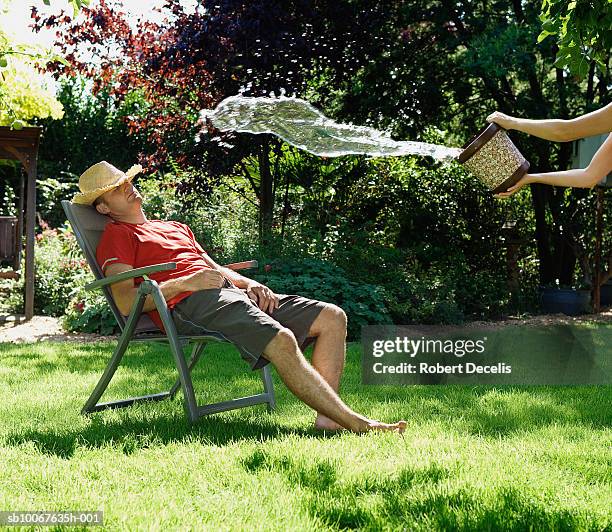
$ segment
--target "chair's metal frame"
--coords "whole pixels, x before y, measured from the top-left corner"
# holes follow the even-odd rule
[[[78,242],[97,281],[86,286],[87,290],[102,289],[122,332],[117,346],[100,379],[81,412],[85,414],[111,408],[120,408],[144,401],[158,401],[175,396],[178,390],[182,388],[185,401],[185,410],[190,421],[194,422],[204,415],[265,403],[269,412],[275,408],[274,388],[268,364],[260,370],[264,389],[263,393],[205,405],[197,405],[191,377],[191,372],[209,342],[228,342],[223,336],[214,332],[196,336],[179,335],[157,282],[148,278],[151,273],[177,268],[175,263],[164,263],[131,270],[105,278],[96,260],[95,250],[104,227],[111,219],[98,213],[91,207],[73,204],[68,201],[61,202]],[[103,403],[98,403],[116,371],[130,343],[150,341],[168,343],[178,371],[178,378],[169,391]],[[136,298],[127,319],[120,313],[113,299],[110,284],[141,276],[145,280],[139,285]],[[145,300],[148,295],[152,296],[166,332],[162,333],[142,311]],[[257,266],[256,260],[226,265],[230,269],[238,270]],[[190,343],[195,343],[190,361],[186,362],[183,350]],[[90,227],[83,227],[83,218],[89,220]]]

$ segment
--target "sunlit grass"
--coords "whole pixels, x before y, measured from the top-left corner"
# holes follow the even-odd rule
[[[0,510],[103,510],[106,527],[112,530],[169,529],[250,530],[377,529],[550,530],[601,530],[612,527],[611,387],[368,387],[360,385],[359,346],[350,346],[341,395],[355,409],[382,420],[406,419],[409,425],[403,438],[395,434],[321,435],[311,429],[314,413],[292,396],[274,373],[278,408],[269,414],[263,405],[215,415],[190,426],[184,414],[182,398],[82,417],[79,412],[112,351],[112,344],[43,343],[22,345],[0,344]],[[260,392],[261,381],[228,345],[213,345],[193,374],[199,402],[211,402]],[[169,353],[163,347],[137,346],[130,350],[103,400],[166,390],[174,382],[175,372]]]

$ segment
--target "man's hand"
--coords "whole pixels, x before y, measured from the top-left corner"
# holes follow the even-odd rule
[[[212,269],[204,269],[188,276],[182,279],[184,288],[185,290],[194,292],[199,290],[212,289],[217,289],[223,287],[224,277],[218,270]]]
[[[251,300],[255,301],[260,309],[269,314],[279,307],[279,298],[269,288],[262,284],[252,280],[247,284],[246,293]]]

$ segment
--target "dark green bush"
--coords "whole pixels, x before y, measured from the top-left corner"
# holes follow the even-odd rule
[[[347,315],[348,321],[348,339],[353,340],[359,339],[362,325],[370,325],[391,323],[390,317],[385,306],[383,292],[380,287],[364,283],[356,283],[348,280],[346,272],[339,268],[319,260],[307,259],[301,261],[273,259],[269,263],[267,269],[264,263],[263,271],[253,276],[257,280],[268,286],[276,293],[296,294],[330,303],[334,303],[343,309]]]
[[[78,190],[78,176],[70,174],[66,172],[62,172],[56,177],[37,180],[37,212],[47,225],[52,228],[60,227],[66,222],[66,217],[63,209],[61,205],[61,201],[67,199],[71,199]]]
[[[394,323],[401,324],[424,323],[430,324],[437,323],[461,323],[465,316],[457,302],[454,281],[441,271],[420,272],[398,269],[396,282],[386,287],[386,294],[385,301],[392,317]]]
[[[527,239],[520,251],[519,264],[529,264],[518,295],[511,300],[507,287],[506,252],[502,229],[506,221],[516,220],[525,228],[533,221],[529,202],[495,200],[481,184],[456,164],[445,166],[425,160],[406,157],[372,160],[365,164],[357,157],[353,165],[325,162],[318,164],[306,155],[305,171],[310,177],[309,185],[303,185],[302,196],[293,195],[295,218],[288,223],[287,247],[292,253],[320,257],[341,267],[350,281],[373,284],[385,288],[387,308],[396,323],[454,323],[470,319],[495,319],[510,312],[535,310],[532,260],[534,251]],[[297,178],[296,182],[305,182],[305,178]]]
[[[287,210],[278,197],[273,234],[263,246],[259,242],[256,207],[242,194],[220,185],[206,196],[191,194],[177,197],[176,192],[186,173],[171,164],[171,172],[139,177],[136,184],[145,197],[144,210],[149,218],[180,220],[189,225],[204,248],[219,264],[256,258],[273,269],[257,273],[255,278],[281,293],[294,293],[338,304],[349,316],[349,336],[355,340],[362,325],[381,323],[457,323],[469,319],[493,319],[520,308],[520,312],[535,310],[533,292],[538,269],[533,248],[526,246],[518,258],[522,273],[520,294],[511,301],[507,290],[505,252],[501,229],[506,220],[528,218],[528,205],[520,202],[505,203],[492,200],[486,190],[457,166],[443,167],[421,159],[405,158],[369,160],[361,158],[324,161],[311,157],[302,165],[299,153],[286,152],[292,158]],[[82,292],[82,286],[91,278],[87,268],[78,268],[82,259],[69,232],[45,229],[37,244],[36,312],[55,315],[66,314],[65,324],[73,330],[106,330],[108,311],[100,298]],[[50,216],[57,212],[59,198],[74,193],[69,184],[46,179],[43,212]],[[5,307],[22,303],[13,290],[3,303]]]
[[[257,225],[256,214],[251,205],[238,195],[228,190],[218,189],[207,197],[193,193],[178,197],[176,191],[177,185],[186,173],[174,168],[172,172],[156,174],[152,176],[143,176],[137,179],[136,186],[143,194],[143,210],[149,219],[174,220],[187,224],[192,230],[198,241],[209,254],[219,263],[236,262],[250,259],[258,256]]]
[[[35,254],[36,271],[35,276],[35,290],[36,294],[35,307],[35,313],[59,317],[63,315],[69,301],[78,290],[87,283],[93,281],[93,275],[89,273],[89,268],[77,245],[74,235],[67,225],[59,229],[53,229],[46,227],[41,234],[37,235],[37,242]]]

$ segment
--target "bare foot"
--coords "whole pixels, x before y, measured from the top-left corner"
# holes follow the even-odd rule
[[[376,420],[368,420],[366,427],[358,432],[381,431],[385,431],[398,432],[400,435],[404,432],[407,425],[406,421],[402,420],[392,424],[383,423]]]
[[[345,430],[345,428],[339,424],[327,417],[319,413],[316,419],[314,424],[314,428],[318,430],[331,431],[336,431]]]
[[[396,432],[400,434],[404,432],[407,425],[406,421],[402,420],[392,424],[383,423],[378,421],[359,416],[361,418],[358,426],[345,428],[357,433],[363,433],[371,431],[385,431]],[[331,419],[319,413],[315,421],[314,428],[319,430],[334,431],[344,430],[344,427]]]

